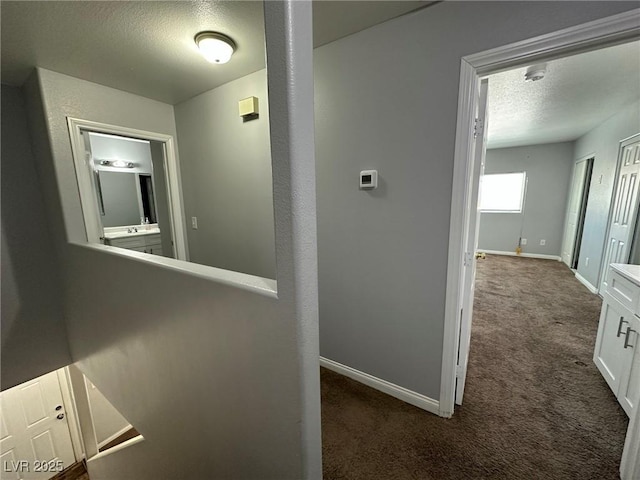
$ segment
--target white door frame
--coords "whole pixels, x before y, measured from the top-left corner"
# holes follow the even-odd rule
[[[584,156],[575,161],[573,165],[571,177],[571,187],[569,193],[568,202],[565,214],[565,223],[563,231],[561,255],[561,261],[570,268],[573,269],[571,265],[576,252],[576,246],[578,243],[577,234],[581,227],[577,226],[573,241],[574,241],[570,254],[569,263],[564,262],[563,253],[565,242],[567,241],[568,229],[568,219],[570,214],[571,200],[576,185],[574,184],[575,178],[575,174],[579,164],[584,163],[585,165],[585,172],[583,177],[580,182],[583,190],[579,201],[580,205],[580,211],[584,209],[588,200],[585,196],[585,190],[589,190],[589,186],[587,182],[589,179],[589,163],[591,160],[595,161],[595,155],[594,153]],[[577,218],[581,218],[579,213]]]
[[[469,213],[466,207],[472,186],[468,174],[473,167],[472,142],[473,125],[477,103],[478,83],[483,76],[551,59],[633,40],[640,37],[640,8],[627,12],[476,54],[463,57],[461,63],[459,96],[454,161],[448,262],[440,398],[440,416],[450,417],[454,411],[456,376],[460,326],[461,319],[459,313],[462,306],[463,293],[461,287],[465,272],[463,257],[465,242],[463,233],[469,229]]]
[[[86,158],[84,141],[81,132],[82,130],[122,136],[144,140],[161,142],[164,146],[165,180],[168,189],[169,211],[172,224],[172,237],[176,259],[188,261],[184,214],[178,165],[173,137],[169,135],[75,118],[67,117],[72,152],[74,161],[88,243],[101,243],[100,239],[103,235],[98,208],[92,184],[90,160]]]
[[[469,153],[475,157],[472,168],[468,173],[468,181],[473,188],[469,191],[467,210],[469,231],[463,232],[466,243],[464,258],[466,269],[466,274],[460,285],[462,292],[462,303],[460,336],[458,350],[456,393],[455,404],[462,405],[468,362],[472,323],[476,265],[476,252],[478,247],[480,211],[478,209],[480,194],[480,184],[484,171],[488,118],[487,106],[489,79],[484,79],[479,83],[478,106],[474,123],[473,142],[473,150]]]
[[[83,444],[82,435],[79,424],[78,417],[74,395],[71,386],[70,376],[68,367],[64,367],[56,371],[60,385],[65,411],[68,421],[72,444],[75,456],[75,460],[79,461],[86,457]]]

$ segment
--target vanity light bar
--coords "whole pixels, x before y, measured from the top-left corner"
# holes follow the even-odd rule
[[[99,160],[99,164],[102,166],[106,166],[118,168],[134,168],[134,163],[121,160]]]

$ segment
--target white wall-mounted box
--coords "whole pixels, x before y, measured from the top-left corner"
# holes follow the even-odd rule
[[[255,116],[259,114],[259,105],[258,98],[254,96],[249,97],[239,101],[239,115],[242,117],[251,116]]]

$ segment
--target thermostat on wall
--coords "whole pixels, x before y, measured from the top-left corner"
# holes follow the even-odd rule
[[[378,184],[378,174],[377,170],[365,170],[360,172],[360,189],[373,189],[377,188]]]

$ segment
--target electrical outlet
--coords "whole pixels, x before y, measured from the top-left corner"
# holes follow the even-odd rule
[[[191,217],[192,230],[193,229],[198,229],[198,222],[197,217],[193,216],[195,217]]]
[[[527,245],[527,240],[526,238],[522,238],[521,241],[521,245]]]
[[[541,239],[540,241],[540,245],[543,246],[547,245],[546,244],[546,240],[545,239]]]
[[[586,257],[585,260],[585,266],[586,268],[589,264],[589,257]]]

